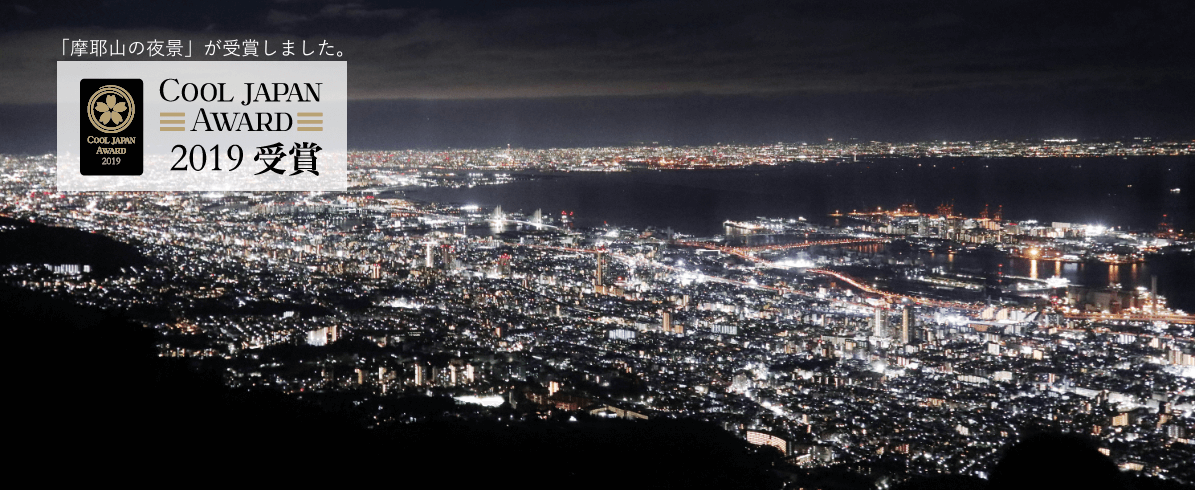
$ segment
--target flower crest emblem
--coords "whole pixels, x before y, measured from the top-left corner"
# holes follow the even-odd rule
[[[102,113],[99,118],[100,122],[106,125],[110,123],[115,124],[122,123],[123,117],[120,113],[127,111],[127,105],[123,102],[117,102],[116,96],[109,93],[104,101],[96,103],[95,110]]]
[[[135,117],[136,104],[131,93],[119,85],[105,85],[96,90],[87,101],[85,108],[87,117],[94,128],[105,133],[118,133],[126,129]]]

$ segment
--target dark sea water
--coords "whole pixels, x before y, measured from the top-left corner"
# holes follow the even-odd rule
[[[1154,230],[1165,213],[1176,226],[1189,226],[1194,157],[1137,157],[1133,158],[1042,158],[1038,159],[908,158],[839,163],[803,163],[784,166],[729,170],[690,170],[535,174],[539,179],[465,189],[427,188],[410,192],[409,197],[444,202],[462,202],[489,206],[500,205],[507,211],[542,209],[545,215],[572,210],[580,226],[614,225],[640,228],[652,226],[698,235],[722,234],[722,222],[728,219],[751,219],[759,216],[805,218],[821,222],[831,212],[880,207],[891,208],[910,201],[921,210],[932,212],[938,204],[954,202],[956,213],[976,217],[986,203],[994,209],[1003,204],[1004,219],[1088,223]],[[1178,195],[1169,191],[1180,187]]]
[[[904,158],[838,163],[801,163],[784,166],[728,170],[691,170],[532,174],[538,178],[503,185],[456,189],[435,188],[409,191],[409,198],[502,207],[506,211],[532,212],[540,208],[545,216],[557,215],[563,210],[572,211],[578,226],[618,225],[638,228],[657,227],[705,237],[724,232],[723,221],[765,217],[804,218],[816,222],[829,222],[827,215],[833,212],[893,207],[912,202],[923,212],[932,212],[939,203],[954,203],[956,213],[974,217],[988,204],[993,211],[1003,205],[1004,220],[1084,223],[1138,230],[1156,230],[1163,217],[1176,229],[1189,229],[1193,224],[1191,210],[1195,158],[1184,157],[991,159],[983,158]],[[1077,284],[1100,286],[1119,282],[1125,287],[1148,286],[1151,274],[1159,275],[1159,292],[1170,295],[1173,306],[1195,311],[1195,259],[1187,255],[1154,260],[1137,266],[1120,266],[1114,269],[1102,264],[1066,265],[1057,273]],[[1019,275],[1032,276],[1030,262],[1012,261],[1005,265]],[[1038,275],[1054,276],[1053,263],[1039,263]]]

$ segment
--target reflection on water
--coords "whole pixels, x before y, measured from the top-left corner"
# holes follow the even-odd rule
[[[1120,265],[1097,262],[1071,263],[1053,262],[1052,273],[1046,273],[1040,269],[1042,261],[1002,256],[997,252],[964,252],[945,254],[926,252],[890,252],[886,246],[879,254],[891,253],[897,257],[911,259],[929,268],[940,268],[947,273],[957,273],[984,276],[998,274],[1002,271],[1006,276],[1025,277],[1044,280],[1055,276],[1067,279],[1072,285],[1100,288],[1118,284],[1124,289],[1139,288],[1150,288],[1152,276],[1157,275],[1159,294],[1168,298],[1170,306],[1188,311],[1195,310],[1195,261],[1188,255],[1158,256],[1149,258],[1143,263]]]
[[[724,220],[751,220],[761,216],[795,219],[804,216],[814,223],[848,224],[827,216],[837,210],[898,205],[905,202],[933,203],[956,200],[956,208],[972,215],[988,203],[1003,203],[1006,216],[1015,220],[1030,218],[1136,227],[1155,222],[1166,212],[1178,223],[1189,221],[1189,193],[1171,194],[1168,190],[1188,180],[1194,165],[1173,165],[1175,158],[1137,158],[1131,167],[1118,158],[1088,158],[1082,166],[1042,164],[1057,160],[1015,159],[1000,162],[999,168],[982,159],[948,159],[954,171],[947,173],[917,165],[920,161],[893,159],[865,166],[789,165],[766,169],[619,172],[609,173],[530,173],[538,178],[499,185],[457,189],[439,188],[405,190],[406,197],[441,202],[468,203],[529,212],[542,208],[549,216],[564,210],[575,213],[577,227],[596,227],[608,224],[643,229],[654,227],[702,237],[722,234]],[[1125,288],[1147,286],[1151,276],[1157,274],[1159,291],[1170,299],[1172,306],[1195,311],[1195,261],[1189,255],[1155,259],[1141,265],[1112,268],[1098,262],[1086,265],[1055,263],[1052,274],[1022,259],[975,259],[971,253],[924,255],[928,263],[948,270],[971,269],[970,273],[993,273],[1003,261],[1005,274],[1044,279],[1058,275],[1076,284],[1099,287],[1118,282]],[[469,234],[496,234],[499,230],[469,228]],[[1143,175],[1164,175],[1166,179],[1144,180]],[[1057,187],[1056,182],[1083,182],[1079,185]],[[1144,199],[1140,196],[1162,196],[1166,199]],[[1131,182],[1134,193],[1122,192]],[[750,238],[766,242],[777,238]]]

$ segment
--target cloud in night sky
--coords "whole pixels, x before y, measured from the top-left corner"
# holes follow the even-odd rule
[[[350,97],[355,101],[392,101],[400,107],[423,100],[451,112],[499,110],[478,115],[481,119],[534,118],[553,109],[481,101],[555,100],[569,118],[579,109],[575,98],[608,99],[630,117],[641,112],[633,102],[647,100],[649,106],[690,117],[693,103],[734,119],[750,119],[735,108],[750,108],[767,121],[793,126],[792,118],[770,106],[824,111],[834,103],[845,104],[848,118],[894,117],[903,108],[939,121],[933,125],[965,125],[988,110],[1025,109],[1035,119],[1047,108],[1063,120],[1098,117],[1079,126],[1115,131],[1143,130],[1184,133],[1194,128],[1177,115],[1193,109],[1189,86],[1195,86],[1195,4],[1186,1],[1094,2],[989,1],[601,2],[403,2],[213,1],[182,5],[140,0],[87,3],[19,2],[8,6],[0,39],[0,65],[9,68],[0,80],[0,113],[17,105],[52,104],[54,65],[62,38],[191,39],[200,45],[210,39],[329,39],[349,62]],[[976,131],[996,134],[1025,124],[1004,116]],[[616,131],[617,114],[604,114],[609,123],[585,124],[593,131]],[[367,124],[390,125],[394,116],[374,109]],[[724,139],[740,139],[744,132],[727,127]],[[1115,129],[1120,107],[1131,120]],[[874,115],[861,105],[868,100],[876,103]],[[816,133],[815,128],[801,127],[793,132]],[[626,133],[611,139],[635,139]]]

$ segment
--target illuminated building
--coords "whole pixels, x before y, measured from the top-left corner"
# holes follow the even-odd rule
[[[599,252],[596,256],[596,267],[594,281],[595,286],[600,286],[604,285],[604,272],[606,257],[605,259],[605,254]]]
[[[1111,424],[1113,426],[1124,426],[1128,425],[1129,421],[1129,413],[1125,412],[1112,417]]]
[[[780,451],[783,455],[787,456],[791,454],[791,450],[792,444],[786,438],[767,432],[752,430],[746,430],[746,441],[755,445],[764,445],[774,447]]]
[[[733,325],[714,325],[710,327],[711,333],[726,335],[738,335],[738,327]]]
[[[338,340],[339,336],[339,329],[334,325],[323,327],[309,331],[307,332],[306,343],[313,346],[323,346]]]
[[[588,410],[591,415],[606,418],[637,419],[640,420],[646,420],[650,417],[643,413],[638,412],[607,404],[602,405],[589,408]]]
[[[445,244],[440,246],[440,255],[443,267],[447,269],[451,268],[454,260],[453,248],[450,244]]]
[[[613,340],[628,340],[636,338],[636,331],[627,329],[613,329],[608,332],[609,338]]]
[[[884,311],[882,307],[877,306],[875,309],[875,313],[873,329],[873,335],[877,337],[884,337]]]
[[[740,373],[733,376],[731,388],[733,392],[744,393],[752,387],[752,383],[749,377],[745,373]]]
[[[913,321],[912,317],[913,313],[911,306],[906,305],[902,311],[901,343],[903,345],[908,345],[910,341],[910,328]]]
[[[307,335],[306,341],[308,345],[317,346],[322,346],[326,345],[329,336],[327,327],[321,328],[309,331]]]

